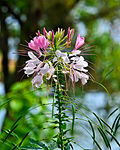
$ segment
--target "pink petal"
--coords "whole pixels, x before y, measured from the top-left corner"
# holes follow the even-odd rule
[[[72,51],[75,51],[76,50],[84,44],[84,37],[80,37],[80,34],[78,34],[75,46],[75,50]]]

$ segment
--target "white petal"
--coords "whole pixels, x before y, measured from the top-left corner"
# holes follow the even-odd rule
[[[49,66],[47,62],[42,69],[41,67],[40,73],[45,74],[46,74],[49,69]]]
[[[56,62],[57,61],[57,57],[54,57],[53,60],[53,62]]]
[[[64,53],[58,50],[55,52],[55,53],[57,57],[62,57],[67,56],[67,53]]]
[[[32,70],[28,68],[29,69],[27,69],[23,72],[28,75],[30,75],[34,73],[34,70]]]
[[[66,56],[67,57],[62,57],[64,62],[66,63],[70,63],[70,61],[68,57]]]
[[[37,58],[30,50],[28,53],[28,56],[32,59],[37,59]]]
[[[78,55],[82,52],[80,50],[77,50],[75,51],[71,54],[68,55],[71,56],[69,57]]]
[[[36,75],[32,80],[32,85],[38,88],[42,85],[40,84],[43,84],[43,76],[41,75]]]
[[[55,53],[57,57],[61,57],[61,51],[57,50]]]

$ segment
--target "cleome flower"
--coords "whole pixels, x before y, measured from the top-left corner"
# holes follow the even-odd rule
[[[75,49],[70,52],[61,52],[61,50],[71,47],[71,40],[73,36],[74,32],[74,29],[72,29],[68,28],[68,31],[67,36],[64,36],[64,30],[57,29],[59,30],[55,34],[53,30],[48,32],[47,32],[45,28],[44,27],[43,32],[44,36],[37,32],[37,36],[32,39],[28,44],[28,45],[30,49],[27,53],[30,59],[27,61],[25,66],[23,69],[25,74],[28,76],[32,75],[32,85],[38,88],[43,84],[43,79],[49,80],[52,78],[55,83],[57,83],[57,75],[56,73],[58,70],[57,64],[61,65],[61,69],[62,73],[69,76],[72,82],[78,82],[80,79],[83,86],[84,85],[86,84],[90,76],[86,73],[89,71],[85,68],[89,66],[88,65],[83,56],[81,56],[81,52],[82,51],[78,50],[84,43],[84,37],[80,37],[80,34],[78,35],[76,40]],[[49,47],[49,51],[47,50]],[[64,43],[62,42],[65,41]]]

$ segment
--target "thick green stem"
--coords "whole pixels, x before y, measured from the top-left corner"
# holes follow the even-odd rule
[[[58,115],[57,119],[58,118],[59,132],[58,137],[59,141],[58,139],[59,143],[58,141],[59,144],[59,148],[60,146],[61,150],[64,150],[64,146],[63,135],[64,137],[63,126],[62,116],[63,112],[62,113],[63,109],[63,105],[62,101],[63,97],[63,92],[61,86],[62,82],[61,84],[62,78],[60,70],[60,67],[58,66],[59,73],[57,70],[57,83],[56,92],[57,96],[56,99],[57,97],[56,106],[58,108],[58,112],[57,117]]]
[[[58,115],[59,119],[58,117],[59,121],[59,134],[60,138],[59,136],[61,145],[61,150],[64,150],[63,137],[63,130],[61,126],[62,124],[61,113],[62,115],[61,111],[62,113],[61,108],[61,101],[59,97],[58,98],[58,108],[59,114]]]

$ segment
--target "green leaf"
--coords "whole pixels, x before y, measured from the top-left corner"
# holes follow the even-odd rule
[[[75,112],[73,104],[72,106],[72,113],[73,117],[72,122],[72,133],[73,135],[74,128],[75,116]]]
[[[109,118],[119,109],[117,108],[111,112],[108,117]]]
[[[3,144],[6,140],[17,127],[19,125],[15,125],[13,129],[10,131],[9,132],[5,139],[3,140]]]
[[[28,136],[29,132],[27,132],[19,144],[19,148],[20,147],[27,136]]]
[[[120,144],[114,135],[113,136],[112,133],[110,133],[107,129],[106,132],[110,135],[111,135],[111,136],[115,141],[118,145],[120,148]]]
[[[8,104],[12,99],[13,101],[13,98],[9,98],[6,100],[5,98],[5,102],[3,102],[0,106],[1,109],[4,105]]]
[[[55,99],[55,92],[54,94],[52,107],[52,117],[53,119],[54,111]]]
[[[92,80],[93,82],[99,85],[103,88],[104,88],[107,93],[109,97],[110,100],[110,94],[106,87],[102,84],[96,81]]]
[[[66,123],[63,123],[61,126],[61,128],[65,130],[66,128]]]
[[[11,127],[11,130],[15,125],[15,124],[24,116],[20,116],[13,124]]]
[[[107,137],[105,133],[102,128],[98,127],[100,128],[97,128],[103,139],[106,145],[106,147],[110,148],[111,150],[111,146]]]
[[[108,75],[112,73],[114,69],[112,67],[111,70],[108,71],[104,76],[101,82],[101,83],[108,77],[106,76],[110,76]]]
[[[24,149],[30,150],[37,149],[35,150],[41,149],[43,149],[39,147],[27,146],[22,146],[19,148]]]
[[[14,150],[19,147],[16,146],[18,145],[14,146],[15,147],[11,150]]]
[[[101,121],[99,117],[93,112],[93,113],[99,122],[102,128],[103,128],[102,122]]]
[[[119,116],[115,126],[115,129],[113,134],[116,135],[117,130],[119,127],[120,116]]]
[[[103,150],[102,149],[98,143],[95,139],[93,139],[95,143],[99,149],[99,150]]]
[[[58,147],[57,143],[53,142],[55,143],[50,144],[48,147],[50,150],[53,150]]]
[[[65,150],[70,150],[70,144],[68,142],[64,149]]]
[[[31,138],[29,140],[31,144],[35,144],[40,146],[41,147],[45,149],[43,150],[48,150],[48,147],[43,143],[38,141]]]
[[[73,146],[70,142],[70,148],[71,146],[72,150],[74,150]]]
[[[89,123],[92,130],[93,135],[92,138],[95,139],[95,133],[94,128],[91,122],[88,120]]]
[[[118,114],[115,119],[112,126],[112,130],[114,128],[117,121],[120,115],[120,114]]]
[[[113,132],[113,130],[101,117],[100,120]]]

